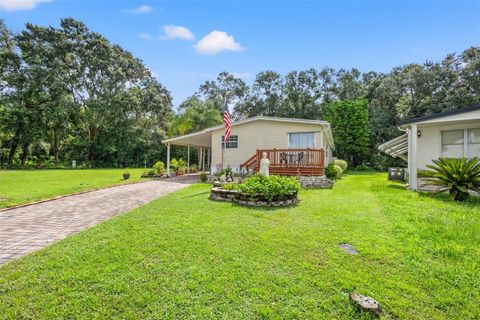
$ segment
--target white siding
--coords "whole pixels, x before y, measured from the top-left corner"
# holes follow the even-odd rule
[[[321,148],[326,145],[325,138],[322,131],[324,127],[318,124],[297,123],[293,123],[263,120],[260,120],[234,126],[232,126],[231,135],[238,135],[238,143],[239,147],[236,149],[225,149],[224,156],[224,162],[225,166],[229,165],[235,170],[239,169],[240,165],[257,153],[256,149],[274,149],[272,148],[283,149],[288,148],[288,133],[301,132],[315,132],[315,148]],[[216,171],[217,164],[221,165],[222,159],[221,138],[224,133],[224,129],[219,129],[212,132],[212,172]]]
[[[435,125],[419,125],[418,128],[422,133],[421,137],[417,141],[417,158],[416,165],[417,169],[426,169],[426,165],[432,163],[431,159],[436,159],[441,157],[441,131],[460,129],[480,128],[480,120],[475,121],[466,122],[459,124],[453,124],[443,125],[439,124]]]

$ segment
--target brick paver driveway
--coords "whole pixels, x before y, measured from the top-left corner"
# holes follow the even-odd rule
[[[189,175],[168,179],[151,181],[114,187],[66,197],[50,201],[0,212],[0,265],[12,259],[20,257],[35,250],[42,248],[71,234],[95,225],[118,214],[140,206],[162,196],[190,185],[198,181],[198,176]]]

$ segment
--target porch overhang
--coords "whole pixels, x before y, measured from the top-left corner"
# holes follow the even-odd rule
[[[211,148],[211,141],[212,133],[210,129],[201,131],[181,136],[168,139],[162,141],[162,143],[167,144],[174,145],[187,146],[191,146],[207,148]]]
[[[408,134],[404,134],[400,136],[386,142],[382,144],[378,147],[379,150],[393,157],[401,158],[402,159],[406,161],[408,161]]]

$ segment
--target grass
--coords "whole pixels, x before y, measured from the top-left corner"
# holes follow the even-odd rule
[[[126,169],[93,169],[71,170],[49,170],[0,170],[0,208],[23,204],[81,191],[89,190],[101,187],[116,185],[141,180],[140,176],[144,169],[128,169],[131,175],[129,180],[124,180],[122,176]]]
[[[305,190],[300,193],[301,203],[296,207],[262,210],[208,201],[209,185],[198,184],[165,197],[85,231],[0,268],[0,318],[44,318],[207,319],[370,319],[370,315],[360,311],[348,301],[348,293],[354,291],[374,297],[383,305],[383,319],[472,319],[480,317],[480,203],[477,199],[462,204],[450,202],[444,197],[433,198],[407,191],[399,184],[387,182],[385,174],[357,174],[349,175],[337,182],[333,190]],[[350,243],[359,251],[359,255],[348,255],[338,248],[339,243]]]

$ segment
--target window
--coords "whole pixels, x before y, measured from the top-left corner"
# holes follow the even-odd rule
[[[442,157],[449,158],[460,158],[464,157],[464,130],[454,130],[450,131],[442,131]]]
[[[297,149],[314,148],[315,146],[315,142],[314,133],[312,132],[307,132],[303,133],[289,133],[289,148],[292,149]]]
[[[232,148],[238,148],[238,135],[230,135],[230,137],[227,143],[226,144],[225,148],[229,149]],[[221,146],[223,149],[224,145],[224,136],[222,136],[221,141]]]
[[[476,157],[480,157],[480,128],[476,128],[474,129],[468,129],[445,131],[442,132],[442,157],[459,158],[466,157],[471,158]]]
[[[468,137],[467,142],[468,157],[470,158],[479,157],[480,159],[480,129],[468,129],[467,136]]]

